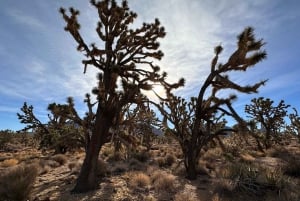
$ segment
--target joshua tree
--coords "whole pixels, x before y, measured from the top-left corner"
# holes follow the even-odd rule
[[[265,130],[263,138],[263,143],[266,149],[270,148],[271,146],[271,140],[277,140],[277,136],[278,132],[283,126],[285,122],[283,118],[287,116],[287,108],[291,106],[290,105],[286,105],[283,100],[280,101],[277,106],[273,106],[274,101],[270,100],[269,98],[259,97],[260,98],[255,98],[251,100],[251,104],[245,106],[245,112],[249,114],[249,117],[253,119],[255,121],[261,123],[262,128]]]
[[[295,112],[288,115],[290,120],[290,124],[291,125],[287,126],[287,130],[291,133],[298,137],[299,141],[300,139],[300,115],[299,117],[298,112],[296,108],[293,108],[294,111]]]
[[[155,129],[160,128],[161,125],[159,120],[156,116],[155,112],[149,107],[149,104],[145,105],[144,105],[137,111],[137,115],[134,119],[134,132],[138,135],[141,140],[143,145],[145,145],[148,151],[149,151],[153,143],[153,138],[155,138],[155,133],[152,131]]]
[[[48,109],[51,112],[48,115],[49,121],[44,124],[35,116],[33,110],[33,106],[27,106],[26,101],[21,109],[22,113],[17,113],[20,122],[27,125],[23,130],[33,129],[36,131],[34,136],[40,140],[40,148],[54,148],[57,152],[61,153],[65,152],[69,148],[73,148],[84,147],[89,140],[89,136],[87,136],[88,130],[88,122],[92,122],[89,117],[94,114],[87,113],[85,118],[81,119],[77,113],[74,107],[73,99],[70,96],[67,100],[67,104],[61,104],[53,103],[49,104]],[[90,100],[87,94],[86,102],[90,105]]]
[[[261,49],[264,44],[262,39],[257,41],[253,33],[253,28],[248,27],[238,36],[237,49],[231,56],[225,64],[218,63],[219,54],[222,52],[222,47],[218,46],[214,49],[215,55],[212,61],[210,72],[200,89],[198,96],[194,97],[187,101],[183,98],[174,95],[168,85],[164,85],[167,92],[167,98],[161,98],[162,101],[160,105],[154,103],[160,110],[164,116],[165,127],[167,128],[167,132],[174,136],[180,143],[184,156],[184,161],[188,179],[195,179],[197,175],[196,168],[197,163],[200,156],[200,150],[216,137],[231,129],[216,126],[215,119],[218,119],[219,115],[228,115],[234,117],[240,124],[245,125],[232,106],[232,101],[236,99],[236,95],[231,95],[223,98],[218,96],[218,92],[222,90],[229,89],[235,90],[242,93],[256,93],[259,87],[265,84],[266,80],[247,86],[242,86],[230,79],[227,73],[234,72],[244,71],[266,58],[266,52]],[[172,124],[173,128],[168,127]]]
[[[80,25],[77,18],[80,12],[70,7],[68,15],[65,9],[61,8],[60,11],[66,23],[65,30],[70,33],[78,45],[77,50],[83,52],[87,59],[83,60],[84,68],[85,73],[88,66],[92,66],[96,68],[100,71],[98,78],[99,80],[98,85],[93,91],[97,96],[96,112],[89,145],[76,185],[73,191],[79,193],[91,190],[97,187],[96,167],[100,149],[110,136],[110,130],[113,126],[118,124],[123,107],[130,103],[141,104],[144,100],[144,96],[141,95],[141,90],[150,90],[154,82],[165,82],[166,72],[159,74],[160,68],[153,63],[153,59],[161,59],[163,54],[159,49],[158,39],[165,37],[165,31],[158,19],[151,23],[145,23],[139,28],[131,30],[130,26],[136,18],[137,14],[131,11],[128,6],[126,1],[122,1],[121,5],[118,5],[115,0],[103,0],[98,2],[92,0],[91,5],[97,10],[99,17],[98,25],[96,29],[100,42],[98,46],[95,44],[88,45],[80,33]],[[182,78],[177,84],[169,85],[172,88],[176,88],[185,84]]]

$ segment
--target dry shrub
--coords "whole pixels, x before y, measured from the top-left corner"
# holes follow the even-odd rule
[[[103,148],[101,150],[102,155],[105,157],[109,157],[113,155],[114,153],[114,148],[111,146],[105,145],[107,146],[103,146]]]
[[[143,170],[145,167],[145,165],[141,162],[138,160],[134,158],[132,158],[128,161],[129,167],[131,170]]]
[[[107,163],[101,159],[98,159],[97,168],[97,175],[102,177],[106,175],[108,172],[108,170]]]
[[[300,176],[300,159],[296,159],[292,160],[288,160],[288,163],[285,168],[284,171],[285,174],[290,176],[299,178]]]
[[[156,171],[158,172],[153,172],[155,173],[151,175],[151,180],[157,192],[158,191],[170,191],[174,190],[175,186],[174,184],[175,180],[175,176],[171,174],[161,171]]]
[[[128,164],[127,164],[123,162],[115,164],[114,165],[112,168],[112,172],[116,173],[117,174],[123,173],[127,171],[128,169]]]
[[[221,148],[217,147],[218,148],[209,149],[204,153],[203,158],[205,160],[209,160],[207,161],[214,160],[217,158],[220,158],[222,156],[223,152]]]
[[[239,192],[246,192],[247,194],[258,195],[266,195],[267,190],[275,192],[280,192],[288,186],[289,186],[290,180],[289,178],[284,176],[282,170],[279,168],[275,169],[265,168],[258,167],[251,164],[243,163],[234,163],[226,170],[223,173],[224,178],[229,179],[230,187],[232,184],[232,190]]]
[[[155,160],[157,163],[159,167],[164,167],[166,162],[164,157],[157,157],[159,158],[155,158],[157,159]]]
[[[179,192],[181,193],[177,193],[175,196],[174,201],[199,201],[199,199],[196,199],[195,195],[191,192]]]
[[[46,166],[40,167],[38,173],[40,175],[46,174],[46,173],[50,172],[51,168],[51,166],[50,168],[47,164]]]
[[[151,195],[146,195],[148,196],[143,197],[143,201],[157,201],[157,199]]]
[[[133,154],[133,158],[134,158],[140,161],[140,162],[144,162],[148,161],[151,156],[151,154],[149,152],[145,151],[141,151]]]
[[[50,168],[55,168],[60,167],[60,165],[57,161],[51,160],[41,160],[40,164],[42,167],[47,166],[52,167]]]
[[[244,153],[240,155],[240,158],[241,162],[251,163],[252,162],[256,159],[251,155],[247,153]]]
[[[60,154],[59,154],[52,156],[51,159],[57,162],[61,165],[63,165],[67,163],[68,159],[66,155]]]
[[[167,154],[165,158],[165,165],[169,167],[173,165],[172,164],[176,161],[176,157],[175,156],[171,154]]]
[[[148,187],[146,186],[150,185],[151,181],[149,176],[144,173],[140,172],[132,172],[130,175],[129,185],[134,188],[139,188]]]
[[[77,162],[72,162],[68,164],[68,168],[69,168],[72,174],[78,174],[80,170],[81,164],[80,163],[76,161]]]
[[[33,185],[38,174],[38,166],[36,165],[21,165],[23,166],[18,166],[13,168],[9,170],[5,174],[0,177],[0,200],[19,201],[27,200],[29,198],[31,190],[33,189]]]
[[[171,154],[167,154],[166,156],[162,157],[155,158],[157,159],[155,160],[159,167],[168,167],[172,166],[172,164],[176,161],[176,157],[175,156]]]
[[[11,167],[17,165],[19,162],[19,160],[15,159],[7,159],[5,160],[1,163],[2,168],[3,167]]]

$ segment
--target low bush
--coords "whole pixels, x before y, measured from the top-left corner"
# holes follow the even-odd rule
[[[248,163],[243,163],[239,162],[241,163],[236,163],[232,164],[223,172],[223,176],[225,179],[229,179],[232,186],[231,190],[236,191],[249,193],[255,195],[264,195],[267,190],[279,192],[283,189],[288,185],[289,179],[283,175],[283,171],[279,168],[275,169],[262,168]]]
[[[108,172],[108,170],[107,163],[101,159],[98,159],[97,170],[97,175],[101,177],[105,176]]]
[[[172,164],[176,161],[176,157],[174,155],[168,154],[167,154],[165,158],[165,165],[169,167],[173,165]]]
[[[158,172],[154,172],[151,176],[151,179],[152,183],[155,188],[156,191],[171,191],[175,189],[175,176],[171,174],[161,171],[156,171]]]
[[[199,200],[195,198],[195,194],[194,196],[191,192],[179,192],[181,193],[177,193],[175,196],[174,201],[197,201]]]
[[[53,156],[52,155],[51,159],[57,162],[61,165],[63,165],[67,163],[68,159],[66,155],[62,154],[57,154]]]
[[[38,174],[38,166],[36,165],[21,165],[23,166],[18,166],[13,168],[9,170],[4,174],[0,177],[0,200],[19,201],[23,201],[29,199],[31,191],[33,187],[36,178]]]
[[[284,174],[294,177],[295,177],[299,178],[300,176],[300,159],[296,159],[292,160],[293,159],[289,160],[287,165],[286,166],[284,170]]]
[[[149,186],[151,182],[150,178],[147,174],[140,172],[134,172],[130,174],[130,176],[129,185],[134,188],[143,188]]]
[[[138,152],[133,154],[133,158],[134,158],[140,161],[140,162],[144,162],[148,161],[148,160],[151,156],[151,154],[149,152],[145,151],[140,151],[142,152]]]

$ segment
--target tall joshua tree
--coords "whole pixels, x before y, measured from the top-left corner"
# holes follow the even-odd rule
[[[89,65],[99,69],[98,86],[92,91],[97,95],[97,99],[95,120],[87,152],[75,187],[72,191],[79,193],[91,190],[97,187],[96,167],[100,149],[110,136],[109,131],[112,126],[116,125],[123,107],[130,103],[140,104],[144,99],[141,94],[141,90],[150,90],[154,82],[165,82],[166,73],[159,74],[160,68],[152,63],[153,59],[161,59],[163,54],[159,49],[158,39],[165,37],[165,30],[160,24],[159,20],[155,19],[154,23],[145,23],[139,28],[131,30],[130,26],[136,18],[137,14],[131,11],[128,6],[126,1],[122,1],[121,5],[118,5],[115,0],[105,0],[99,1],[91,0],[91,5],[97,10],[99,17],[99,21],[96,30],[101,43],[98,47],[96,44],[87,45],[80,33],[80,25],[77,19],[80,11],[70,8],[68,15],[65,9],[61,8],[60,11],[66,23],[65,29],[74,38],[78,45],[77,49],[85,54],[86,59],[82,61],[84,65],[84,73]],[[171,86],[174,88],[183,85],[184,81],[182,78],[178,83]],[[121,82],[121,86],[117,85]]]
[[[251,85],[243,86],[233,81],[228,75],[228,73],[241,71],[243,72],[256,64],[266,58],[266,52],[260,49],[264,46],[263,40],[256,40],[253,32],[253,28],[247,27],[238,37],[237,46],[237,50],[233,53],[225,64],[218,63],[219,56],[223,49],[220,45],[214,49],[215,55],[211,64],[210,72],[199,91],[198,96],[191,98],[189,102],[183,98],[174,95],[168,85],[164,85],[167,92],[167,98],[161,98],[162,101],[160,105],[156,104],[164,116],[164,120],[167,131],[179,141],[184,155],[184,162],[188,179],[195,179],[197,175],[196,168],[197,163],[200,157],[200,151],[211,141],[217,136],[225,133],[228,129],[218,126],[216,119],[220,119],[221,115],[228,115],[233,117],[242,125],[244,121],[241,119],[232,106],[232,101],[236,99],[236,95],[231,95],[223,98],[217,95],[220,90],[231,89],[243,93],[256,93],[259,87],[265,84],[266,80]],[[171,123],[174,127],[168,127]]]

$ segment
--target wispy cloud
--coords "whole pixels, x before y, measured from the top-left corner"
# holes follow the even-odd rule
[[[261,80],[271,78],[266,86],[261,88],[259,95],[288,95],[297,91],[297,83],[299,71],[289,71],[285,68],[280,70],[285,63],[294,59],[295,53],[290,49],[288,53],[282,54],[281,46],[286,43],[285,38],[278,39],[275,33],[279,32],[285,35],[283,26],[295,21],[300,17],[297,6],[293,7],[279,1],[268,0],[250,1],[229,0],[225,1],[214,0],[206,1],[190,0],[189,2],[182,0],[170,0],[166,1],[156,0],[129,0],[129,7],[138,13],[138,18],[133,26],[138,27],[144,22],[153,22],[156,17],[160,19],[162,25],[166,28],[167,34],[165,38],[161,40],[161,48],[165,55],[161,61],[154,61],[161,67],[162,71],[167,71],[169,82],[175,82],[183,76],[186,80],[186,86],[175,92],[184,97],[196,96],[204,80],[209,72],[214,47],[220,44],[225,48],[219,60],[224,64],[236,47],[236,36],[247,26],[254,26],[256,35],[260,38],[265,38],[268,43],[266,48],[278,48],[271,50],[268,62],[263,62],[245,74],[241,73],[231,75],[234,80],[243,84],[250,84]],[[98,16],[96,10],[87,3],[82,1],[70,2],[45,2],[34,4],[39,10],[38,14],[32,11],[32,7],[21,3],[17,5],[3,8],[3,16],[9,18],[2,21],[9,25],[1,34],[0,58],[3,62],[0,71],[0,97],[9,97],[23,101],[28,100],[33,104],[39,105],[37,109],[45,110],[48,102],[64,102],[67,96],[74,96],[80,111],[84,111],[85,107],[82,103],[85,93],[90,92],[93,87],[97,85],[97,69],[90,68],[84,75],[81,61],[84,56],[76,51],[76,43],[70,35],[63,31],[64,23],[57,10],[61,6],[68,8],[71,3],[82,12],[79,17],[81,25],[81,31],[88,44],[94,42],[101,44],[95,31]],[[256,95],[239,95],[239,99],[235,104],[241,106]],[[3,104],[0,109],[9,111],[11,106]],[[16,34],[16,30],[24,30],[21,36]],[[162,94],[162,89],[156,88],[157,92]],[[148,95],[154,99],[153,93]],[[296,45],[297,41],[294,41],[292,45]],[[279,89],[282,93],[276,93]]]
[[[11,9],[7,11],[7,14],[11,17],[17,22],[20,24],[26,25],[31,27],[34,28],[44,28],[44,24],[37,18],[32,16],[25,13],[20,10],[16,9]]]

